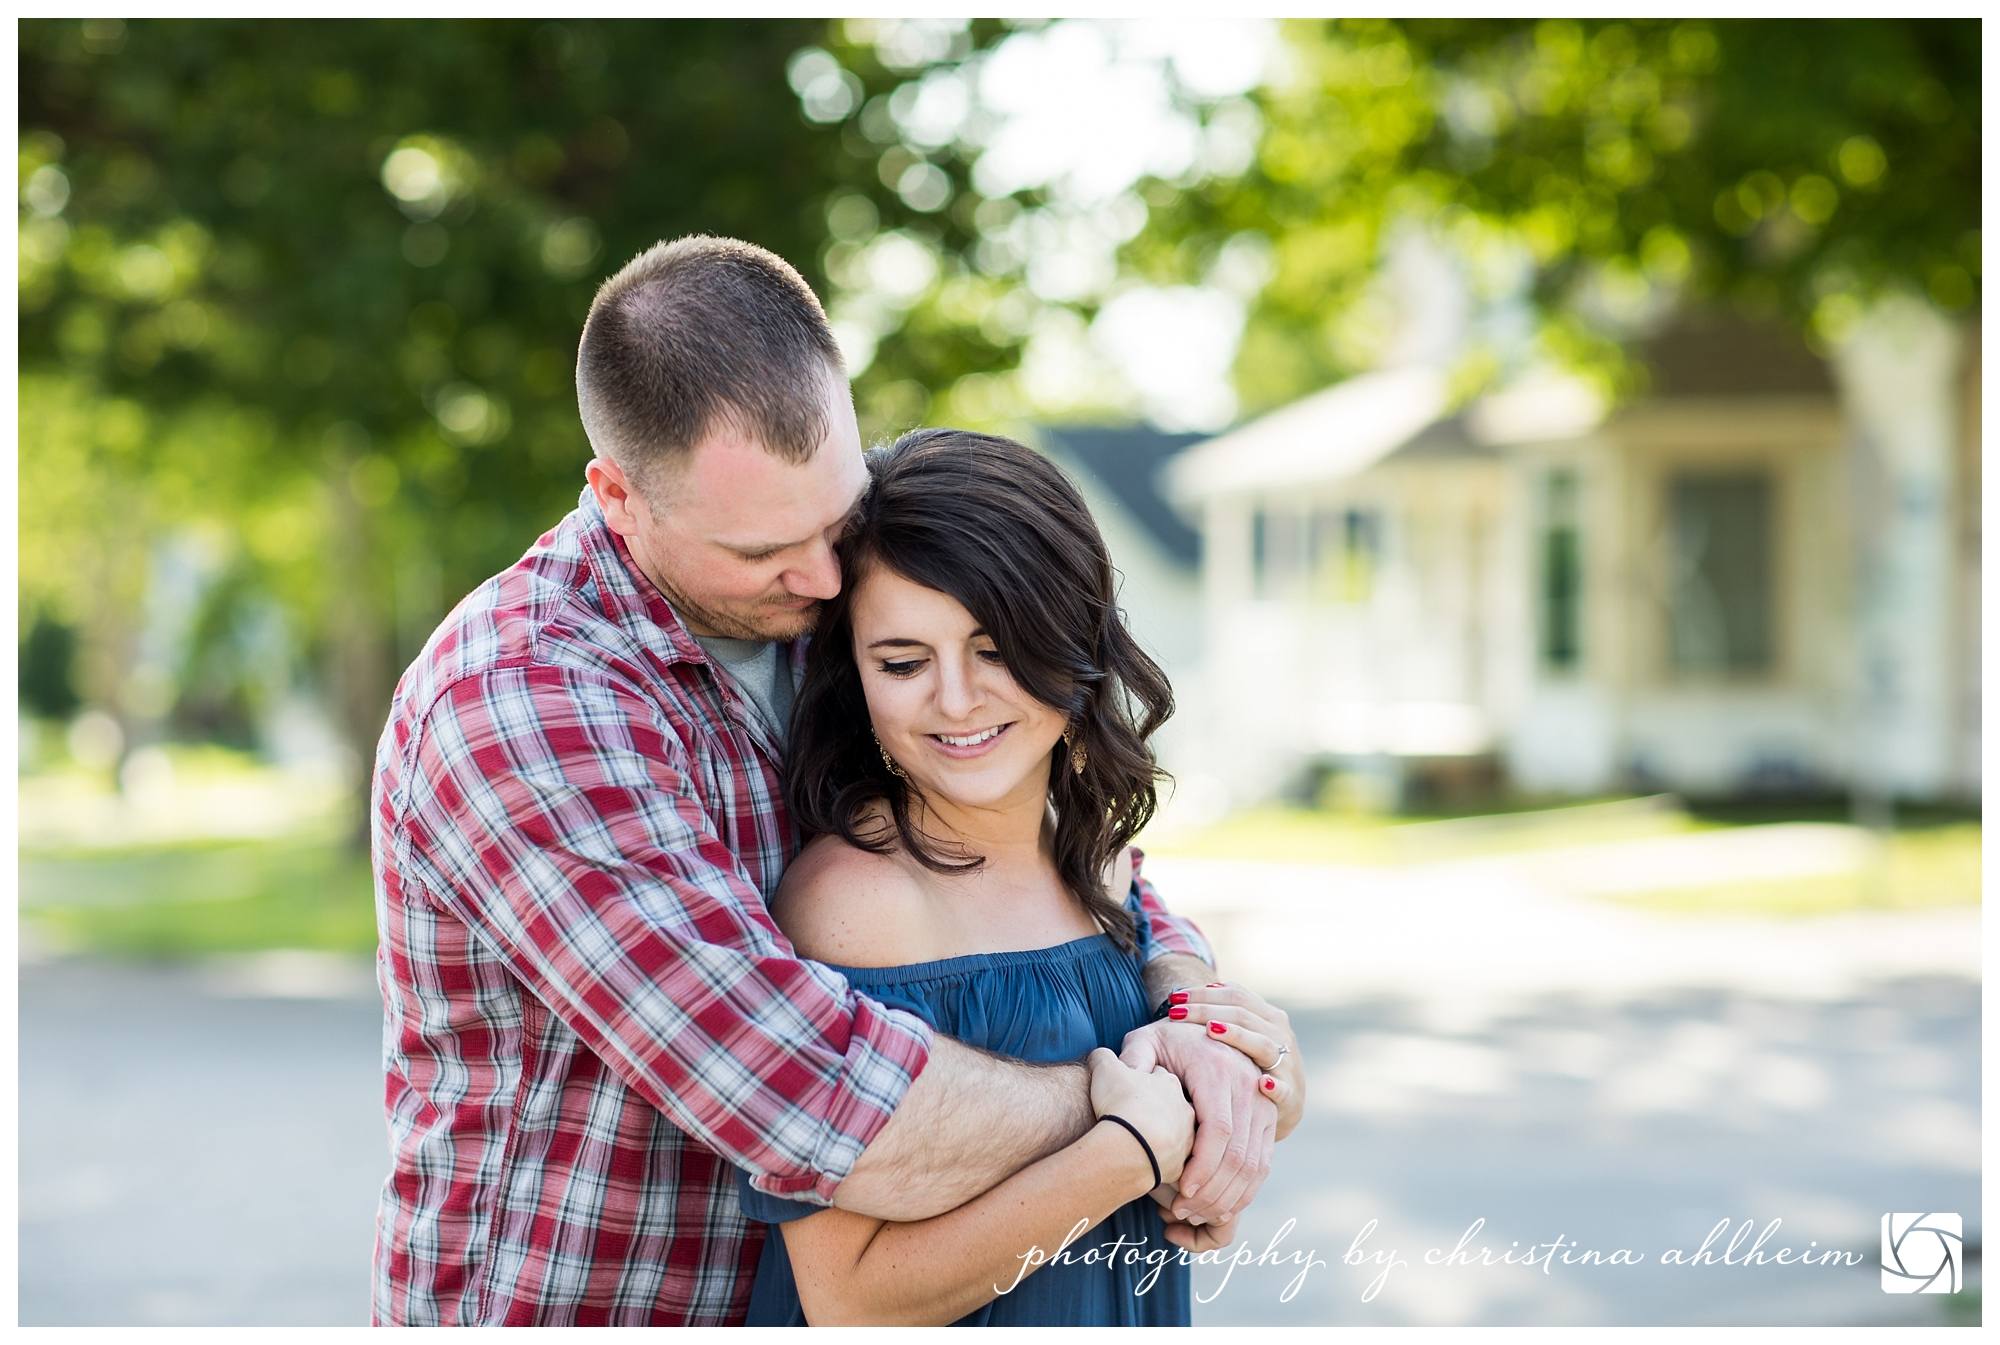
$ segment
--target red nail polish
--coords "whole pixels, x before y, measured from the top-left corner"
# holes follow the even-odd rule
[[[1219,1021],[1211,1021],[1209,1025],[1210,1031],[1216,1035],[1223,1035],[1227,1029],[1227,1025]]]
[[[1170,1019],[1175,1020],[1185,1019],[1188,1015],[1188,1010],[1184,1007],[1177,1006],[1169,1009],[1168,1015]]]
[[[1169,995],[1169,1004],[1185,1004],[1189,998],[1188,992],[1184,990],[1176,990]]]
[[[1274,1090],[1276,1085],[1273,1079],[1267,1077],[1263,1082],[1263,1088],[1267,1091]]]

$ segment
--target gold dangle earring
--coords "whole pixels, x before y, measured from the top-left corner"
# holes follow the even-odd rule
[[[908,783],[910,778],[906,771],[891,757],[871,727],[871,737],[875,742],[886,769],[895,777]]]
[[[1074,724],[1066,726],[1062,734],[1062,740],[1065,745],[1070,747],[1070,764],[1074,774],[1081,775],[1085,769],[1088,761],[1087,747],[1080,742],[1075,741],[1076,732]]]

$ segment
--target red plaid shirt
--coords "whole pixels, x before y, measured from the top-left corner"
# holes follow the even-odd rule
[[[745,1167],[757,1189],[826,1203],[927,1060],[931,1032],[922,1021],[859,996],[831,969],[796,957],[764,905],[798,844],[781,802],[778,745],[624,551],[587,490],[577,510],[453,611],[399,685],[376,761],[372,814],[392,1171],[380,1197],[373,1311],[378,1324],[730,1324],[742,1321],[764,1230],[741,1213],[729,1165]],[[1194,926],[1170,917],[1142,879],[1154,950],[1210,954]]]

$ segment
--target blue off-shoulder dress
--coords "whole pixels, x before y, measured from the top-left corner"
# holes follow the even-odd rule
[[[1152,1018],[1141,975],[1142,959],[1101,934],[1044,949],[965,956],[905,966],[873,968],[836,967],[860,994],[921,1016],[938,1031],[990,1051],[1036,1062],[1075,1061],[1100,1046],[1117,1051],[1125,1035]],[[1045,1264],[1002,1296],[953,1323],[959,1326],[1187,1326],[1191,1319],[1190,1269],[1180,1251],[1165,1239],[1157,1204],[1148,1196],[1132,1201],[1070,1243],[1064,1262]],[[745,1324],[753,1326],[807,1326],[781,1231],[773,1227],[765,1241]],[[752,1219],[775,1224],[809,1216],[822,1207],[755,1192],[740,1169],[736,1174],[744,1212]],[[1150,945],[1149,931],[1135,891],[1126,903],[1139,926],[1141,952]]]

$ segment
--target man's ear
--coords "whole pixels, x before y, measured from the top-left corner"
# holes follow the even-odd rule
[[[638,532],[640,525],[639,514],[651,518],[649,506],[633,485],[622,467],[609,458],[595,457],[586,466],[586,476],[612,531],[629,538]]]

